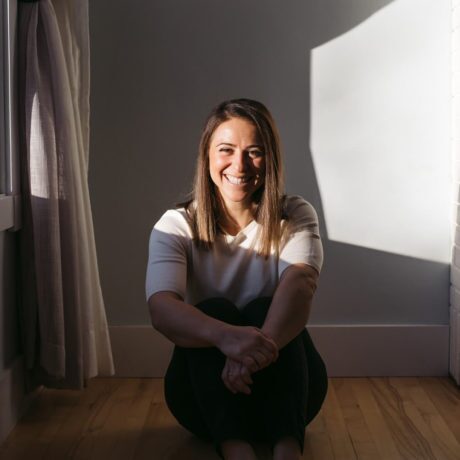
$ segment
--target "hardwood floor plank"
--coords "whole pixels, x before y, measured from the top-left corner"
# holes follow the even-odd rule
[[[34,459],[46,458],[51,443],[59,429],[71,415],[82,399],[82,392],[67,390],[54,391],[56,390],[43,389],[36,400],[27,413],[19,422],[4,444],[7,445],[14,443],[14,449],[9,448],[2,458],[26,459],[30,459],[30,452],[34,452]],[[46,419],[46,423],[42,422]]]
[[[19,422],[0,447],[0,459],[13,460],[25,458],[26,453],[30,442],[36,436],[37,428],[33,423],[33,412],[40,404],[41,395],[39,394],[29,409],[29,410]],[[50,409],[45,407],[41,410],[46,411]]]
[[[428,432],[413,402],[410,398],[403,397],[390,382],[390,378],[370,378],[372,391],[388,426],[391,432],[395,443],[398,449],[404,458],[415,458],[423,460],[432,460],[436,458],[433,448],[435,447],[427,441]]]
[[[358,403],[374,442],[379,452],[381,458],[385,460],[403,460],[404,458],[400,453],[395,443],[391,430],[387,423],[388,417],[384,417],[385,411],[382,413],[382,405],[377,402],[373,392],[368,378],[354,378],[352,383],[353,393]]]
[[[131,459],[146,416],[152,393],[152,382],[148,379],[124,379],[121,384],[112,395],[110,399],[104,401],[80,435],[80,439],[72,453],[73,458],[80,460],[107,458],[116,459]]]
[[[41,391],[31,406],[28,411],[18,423],[15,428],[0,448],[0,458],[7,460],[12,459],[25,459],[30,457],[30,451],[33,449],[36,454],[37,458],[41,458],[43,449],[47,447],[46,442],[42,435],[43,432],[48,433],[52,430],[55,424],[55,404],[53,398],[45,391]],[[42,424],[43,418],[50,421],[50,423]],[[43,443],[37,443],[37,439],[43,440]]]
[[[179,425],[170,412],[164,400],[164,379],[112,379],[91,380],[88,388],[82,391],[56,390],[43,390],[23,418],[0,448],[1,460],[59,459],[87,460],[104,458],[130,460],[219,460],[212,443],[201,441]],[[449,378],[386,378],[330,378],[326,399],[320,412],[306,428],[304,459],[315,460],[396,460],[403,459],[426,460],[460,460],[460,391]],[[255,449],[259,460],[271,460],[267,446],[257,445]]]
[[[432,448],[436,459],[458,460],[460,457],[460,444],[457,440],[447,424],[440,414],[435,406],[420,384],[418,378],[410,379],[390,379],[391,384],[397,389],[397,391],[407,399],[413,401],[416,412],[413,418],[414,422],[425,437],[428,443]],[[407,413],[410,415],[414,410],[411,406],[407,406],[413,410]]]
[[[460,444],[460,389],[453,380],[452,378],[427,377],[429,378],[419,378],[419,383],[421,387],[431,400],[439,413],[445,421],[453,435],[454,435]]]
[[[139,460],[157,458],[168,459],[177,455],[173,452],[180,450],[182,445],[189,442],[191,434],[177,423],[165,404],[161,402],[151,402],[145,424],[138,442],[134,459]]]
[[[378,449],[372,437],[360,407],[353,393],[353,389],[352,385],[353,379],[347,378],[335,378],[332,383],[334,387],[352,443],[358,459],[363,460],[379,460],[382,458],[379,453]]]
[[[49,459],[72,458],[82,439],[82,433],[86,432],[88,426],[99,413],[105,402],[110,399],[112,395],[121,383],[119,379],[93,379],[89,384],[87,389],[76,393],[81,396],[78,400],[72,407],[63,407],[65,410],[63,415],[64,421],[56,432],[45,453],[45,458]],[[63,390],[56,390],[53,392],[58,393]]]
[[[326,399],[321,410],[312,422],[307,426],[306,431],[303,458],[307,459],[324,460],[329,460],[334,458],[334,455],[331,441],[322,412],[326,404],[329,404],[327,396]]]
[[[332,450],[333,454],[333,458],[339,458],[345,460],[353,460],[357,459],[352,440],[348,432],[340,404],[336,394],[334,385],[330,385],[328,388],[327,400],[328,398],[327,404],[323,405],[322,412],[326,427],[328,433],[331,441]]]

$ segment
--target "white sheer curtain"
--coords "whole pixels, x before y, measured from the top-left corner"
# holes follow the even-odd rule
[[[42,0],[35,2],[19,2],[18,18],[20,144],[24,203],[23,228],[21,232],[22,278],[22,317],[24,349],[27,367],[34,382],[56,387],[83,388],[87,379],[99,375],[112,375],[114,371],[106,318],[100,285],[87,178],[89,146],[89,28],[87,0]]]

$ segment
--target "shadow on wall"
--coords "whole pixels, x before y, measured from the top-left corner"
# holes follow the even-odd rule
[[[92,121],[90,182],[103,290],[110,324],[132,324],[146,322],[147,309],[135,311],[127,306],[138,305],[143,309],[146,302],[143,298],[148,236],[155,221],[188,191],[192,179],[199,137],[205,117],[215,104],[228,98],[249,97],[264,102],[273,113],[280,129],[286,161],[288,193],[301,195],[313,204],[323,225],[325,217],[310,150],[311,100],[311,50],[349,31],[389,4],[392,0],[287,0],[281,7],[278,0],[250,1],[181,0],[150,2],[133,0],[128,11],[122,2],[112,2],[109,15],[101,2],[89,2],[92,28]],[[313,323],[364,323],[369,322],[448,323],[449,265],[329,241],[326,227],[320,226],[325,252],[325,262],[311,318]],[[123,264],[113,263],[113,248],[117,248],[117,257]],[[119,226],[121,220],[130,222],[130,226]],[[119,279],[126,280],[122,288]]]

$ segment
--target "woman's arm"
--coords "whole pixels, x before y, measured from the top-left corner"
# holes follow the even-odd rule
[[[173,342],[182,347],[206,347],[215,346],[219,338],[224,332],[229,325],[205,314],[195,307],[184,302],[178,294],[170,291],[162,291],[152,295],[149,299],[148,304],[151,320],[153,327]]]
[[[262,331],[274,340],[280,350],[283,347],[301,332],[308,320],[311,306],[311,301],[317,285],[318,271],[306,264],[300,263],[291,265],[284,271],[273,298],[263,326]],[[250,386],[253,382],[251,376],[251,370],[239,363],[227,358],[222,374],[222,378],[227,388],[233,393],[241,392],[247,394],[251,393]]]
[[[277,359],[278,355],[278,349],[274,341],[259,329],[251,326],[237,326],[223,322],[207,315],[194,306],[184,302],[178,294],[170,291],[163,291],[153,294],[149,299],[148,304],[153,327],[179,346],[194,348],[215,346],[221,350],[224,355],[244,364],[251,369],[259,368],[256,364],[260,358],[267,363]]]
[[[318,272],[313,268],[306,264],[301,263],[291,265],[284,271],[277,287],[264,323],[261,331],[273,339],[280,349],[282,348],[300,333],[307,323],[309,317],[313,296],[317,286]]]

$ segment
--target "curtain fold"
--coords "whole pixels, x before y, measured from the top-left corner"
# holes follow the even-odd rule
[[[31,381],[52,387],[83,388],[87,379],[99,375],[112,375],[114,370],[107,324],[99,278],[88,184],[89,122],[89,28],[87,0],[41,1],[33,3],[19,3],[18,16],[19,98],[21,169],[24,203],[23,227],[21,231],[22,299],[22,333],[26,365],[30,372]]]

